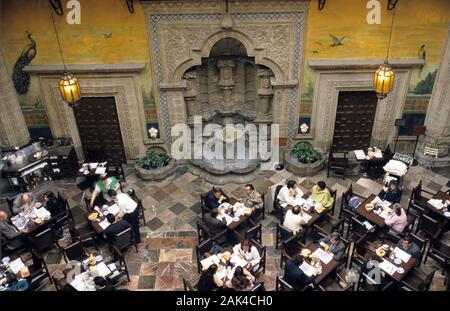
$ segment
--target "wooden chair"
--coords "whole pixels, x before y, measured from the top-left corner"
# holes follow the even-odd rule
[[[342,233],[342,229],[343,221],[340,219],[333,216],[328,213],[319,219],[315,224],[314,222],[313,226],[314,230],[323,234],[328,235],[335,231]]]
[[[430,273],[426,273],[420,269],[415,267],[402,279],[401,284],[406,287],[407,290],[416,291],[428,291],[432,282],[434,275],[436,270],[431,271]]]
[[[106,172],[109,176],[113,176],[117,178],[119,181],[126,182],[125,173],[123,167],[122,161],[118,161],[117,163],[113,163],[109,162],[106,164]]]
[[[75,222],[73,217],[72,210],[68,202],[67,198],[61,195],[59,191],[58,190],[57,195],[58,199],[64,202],[64,206],[68,216],[71,220],[73,222]]]
[[[292,230],[286,228],[280,224],[277,224],[276,231],[275,247],[277,250],[282,242],[287,240],[294,236],[294,234]]]
[[[284,218],[284,210],[282,206],[280,204],[278,197],[278,195],[283,186],[284,185],[277,185],[274,193],[273,202],[273,208],[272,212],[275,216],[281,220]]]
[[[228,229],[226,228],[214,235],[206,225],[199,222],[197,222],[197,231],[198,243],[201,244],[206,240],[211,238],[213,242],[214,241],[216,241],[228,234]]]
[[[137,207],[139,211],[139,219],[142,220],[144,226],[146,226],[145,208],[143,205],[142,201],[136,194],[134,189],[129,189],[127,193],[138,205]]]
[[[40,232],[35,235],[29,235],[29,237],[32,247],[37,253],[41,255],[46,251],[56,245],[59,250],[61,248],[59,244],[55,234],[52,228],[50,227]]]
[[[295,291],[295,290],[292,285],[290,285],[287,281],[286,282],[282,276],[276,276],[276,291]]]
[[[194,278],[190,280],[186,280],[185,278],[181,279],[183,280],[184,291],[197,291],[197,285],[200,279],[200,275],[199,275]]]
[[[358,196],[353,193],[352,184],[350,184],[349,188],[344,192],[343,192],[341,200],[341,206],[339,211],[338,218],[343,220],[342,227],[342,232],[345,237],[349,236],[348,235],[351,221],[352,218],[356,216],[355,212],[349,207],[349,203],[352,198],[356,196],[362,199],[362,198]],[[347,231],[345,231],[345,228],[347,224]]]
[[[420,233],[424,235],[432,241],[434,241],[442,234],[443,230],[443,222],[442,224],[437,220],[425,214],[424,214],[419,218],[419,222],[417,227],[416,234]]]
[[[95,239],[96,235],[96,233],[92,228],[90,224],[86,222],[78,227],[75,226],[73,222],[69,222],[69,232],[71,236],[72,242],[80,241],[84,247],[94,246],[98,251],[98,247]]]
[[[258,276],[265,273],[266,267],[266,246],[262,246],[262,245],[254,241],[253,240],[253,244],[256,248],[261,257],[260,261],[256,270],[254,268],[252,271],[253,274],[257,276]]]
[[[204,218],[205,214],[209,213],[210,211],[209,207],[207,205],[207,198],[212,192],[212,190],[209,190],[208,192],[201,194],[200,195],[201,209],[202,217],[202,221],[204,221]]]
[[[424,263],[427,263],[426,262],[429,257],[433,259],[441,265],[443,269],[443,275],[450,265],[450,246],[449,246],[445,244],[440,241],[433,241],[435,242],[430,243],[430,245],[427,253],[424,259]]]
[[[126,249],[130,246],[134,245],[136,252],[138,252],[138,248],[137,245],[132,228],[130,227],[115,235],[113,241],[113,245],[117,247],[120,252],[124,251]]]
[[[337,194],[337,190],[334,190],[328,187],[326,188],[329,190],[330,194],[333,199],[333,203],[331,207],[328,212],[329,213],[332,215],[334,215],[336,202]]]
[[[265,218],[265,193],[261,193],[261,195],[263,203],[262,208],[256,209],[253,215],[252,214],[249,220],[253,225],[256,225],[261,219],[264,220]]]
[[[262,225],[260,224],[257,226],[255,226],[251,228],[245,232],[245,238],[254,242],[259,243],[257,244],[262,244]]]
[[[265,291],[264,282],[261,282],[259,283],[253,287],[250,291]]]
[[[365,225],[355,217],[354,216],[351,220],[350,231],[353,236],[352,240],[358,245],[362,242],[368,237],[370,233],[367,229]],[[349,240],[351,236],[349,234]]]
[[[123,254],[114,244],[112,247],[113,253],[113,257],[112,261],[108,262],[107,265],[114,264],[116,268],[117,269],[113,270],[111,274],[106,277],[108,281],[115,286],[116,286],[121,283],[118,282],[125,276],[126,276],[128,282],[130,282],[130,276],[129,272],[124,255]]]
[[[68,262],[73,260],[78,261],[80,261],[88,257],[86,252],[81,242],[77,241],[78,242],[73,243],[64,249],[64,257],[66,262],[68,263]]]
[[[42,281],[48,278],[48,279],[52,285],[53,281],[51,277],[45,261],[42,256],[34,250],[31,250],[32,256],[32,260],[33,262],[31,266],[28,266],[28,270],[30,271],[30,275],[27,279],[29,283],[31,290],[35,291],[40,289],[47,284],[42,284]]]
[[[426,212],[427,208],[426,207],[428,203],[428,200],[432,198],[436,193],[431,192],[423,189],[422,182],[422,180],[420,180],[416,187],[414,187],[411,194],[410,201],[416,205],[420,206],[423,209],[418,211],[422,212],[422,210],[425,210]]]
[[[280,268],[282,268],[284,263],[286,259],[292,260],[295,254],[299,253],[306,245],[302,244],[299,238],[299,236],[294,236],[282,243],[282,250],[280,258]]]
[[[327,177],[331,176],[330,175],[330,171],[334,172],[340,175],[342,174],[342,178],[345,179],[347,175],[347,171],[349,167],[349,161],[347,157],[346,158],[347,152],[343,152],[344,157],[334,157],[331,145],[329,148],[329,153],[327,167]]]
[[[198,245],[195,250],[196,252],[197,263],[198,273],[200,273],[202,272],[202,268],[201,261],[202,260],[205,258],[205,253],[207,253],[210,251],[214,244],[212,239],[208,239]]]

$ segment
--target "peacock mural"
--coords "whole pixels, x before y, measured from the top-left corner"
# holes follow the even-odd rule
[[[29,40],[31,42],[24,47],[20,56],[17,60],[14,66],[12,74],[12,79],[15,89],[18,94],[27,94],[30,83],[30,74],[24,71],[23,72],[23,68],[31,63],[31,61],[35,58],[37,53],[36,44],[35,40],[32,37],[31,33],[27,32],[27,37]]]

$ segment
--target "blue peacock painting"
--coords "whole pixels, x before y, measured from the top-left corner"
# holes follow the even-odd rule
[[[31,33],[27,32],[27,37],[29,40],[31,42],[24,47],[20,56],[17,60],[15,64],[13,69],[12,76],[13,84],[18,94],[27,94],[30,83],[30,74],[24,71],[23,72],[23,68],[31,63],[31,62],[35,57],[37,53],[36,44],[35,40],[33,39]]]

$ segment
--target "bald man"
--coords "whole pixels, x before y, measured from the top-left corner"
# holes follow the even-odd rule
[[[19,237],[21,236],[21,232],[17,230],[16,229],[16,228],[8,223],[8,216],[5,212],[1,211],[0,212],[0,239],[3,241],[1,242],[7,244],[6,248],[10,250],[14,250],[22,246],[22,242],[20,238]]]
[[[32,203],[35,201],[35,198],[33,194],[29,193],[23,193],[23,194],[16,197],[13,203],[13,214],[16,215],[20,213],[21,212]]]

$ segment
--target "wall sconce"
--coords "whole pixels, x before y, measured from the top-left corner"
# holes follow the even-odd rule
[[[326,1],[327,0],[318,0],[318,9],[321,10],[324,8]]]
[[[305,123],[304,123],[300,126],[300,130],[303,135],[306,135],[307,131],[308,133],[309,126]]]
[[[159,132],[156,128],[152,127],[148,130],[151,140],[152,139],[156,139],[158,135],[158,131]]]
[[[126,0],[126,2],[128,9],[131,14],[134,14],[135,13],[134,8],[134,4],[133,0]]]
[[[387,6],[387,10],[391,10],[395,9],[396,5],[398,2],[398,0],[388,0]]]
[[[62,16],[64,13],[62,5],[60,0],[49,0],[50,3],[56,14]]]

